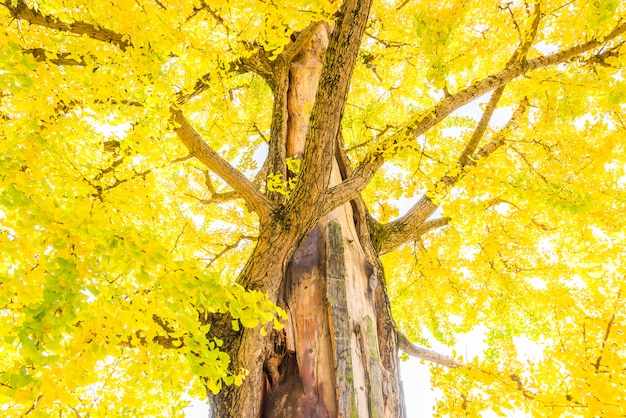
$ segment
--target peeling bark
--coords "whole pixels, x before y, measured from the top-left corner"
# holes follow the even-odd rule
[[[397,353],[392,325],[387,325],[379,333],[379,325],[392,323],[388,307],[376,309],[383,299],[388,304],[384,286],[377,286],[383,280],[382,266],[370,240],[365,211],[355,212],[352,203],[348,202],[320,218],[311,207],[304,210],[316,223],[298,245],[298,231],[293,231],[293,223],[305,223],[302,219],[286,220],[284,228],[291,228],[292,239],[264,246],[262,238],[256,248],[265,247],[252,255],[250,266],[286,258],[290,260],[284,272],[275,272],[281,279],[262,277],[261,271],[243,273],[241,284],[249,288],[259,287],[284,306],[289,315],[285,330],[269,344],[247,329],[231,346],[239,348],[236,365],[256,366],[256,371],[248,376],[248,392],[261,386],[262,401],[239,395],[240,389],[232,390],[234,397],[226,398],[219,395],[220,402],[229,405],[228,416],[241,416],[246,404],[245,416],[257,416],[251,401],[262,404],[261,417],[403,417],[402,400],[397,371]],[[284,152],[278,149],[274,153],[289,156],[320,152],[305,149],[312,134],[309,124],[313,117],[313,104],[320,94],[317,90],[329,41],[329,26],[319,25],[291,64],[285,101],[279,103],[287,117],[275,128],[282,130],[271,137],[275,147],[285,146]],[[326,170],[330,170],[328,184],[332,186],[345,180],[346,163],[326,156]],[[336,135],[326,132],[319,141],[319,147],[334,152]],[[291,245],[296,250],[276,251],[274,245]],[[263,377],[259,376],[259,364],[263,364]],[[253,345],[256,350],[242,349]],[[278,226],[274,234],[281,232]],[[224,410],[219,416],[227,416]],[[255,260],[256,255],[264,258]]]

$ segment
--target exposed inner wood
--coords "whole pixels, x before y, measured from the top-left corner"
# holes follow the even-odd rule
[[[285,350],[296,359],[297,365],[276,376],[282,358],[278,352],[266,362],[266,372],[271,383],[264,410],[264,416],[312,416],[318,417],[355,416],[401,416],[394,404],[385,405],[385,395],[396,391],[388,389],[393,382],[384,381],[392,374],[385,373],[379,352],[375,296],[377,281],[377,272],[367,260],[355,223],[355,216],[351,203],[346,203],[320,219],[317,224],[296,250],[287,269],[283,290],[284,304],[290,318],[285,327]],[[304,149],[311,106],[315,97],[325,49],[328,44],[328,27],[321,24],[291,66],[287,106],[288,110],[286,152],[288,156],[301,155]],[[344,179],[339,164],[333,159],[330,186],[338,184]]]

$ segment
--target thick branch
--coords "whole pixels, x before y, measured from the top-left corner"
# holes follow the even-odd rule
[[[414,345],[404,334],[398,331],[397,334],[396,332],[398,348],[410,356],[434,363],[438,365],[453,368],[457,368],[462,367],[462,364],[447,356],[430,349],[425,348]]]
[[[457,166],[461,168],[465,167],[470,160],[472,154],[474,153],[488,126],[492,116],[503,93],[506,86],[499,86],[492,94],[484,112],[479,121],[476,128],[473,133],[472,136],[458,159]]]
[[[210,170],[202,170],[205,177],[205,184],[210,194],[210,198],[202,198],[189,194],[185,194],[197,200],[203,204],[217,204],[242,198],[237,191],[232,191],[218,192],[213,185],[209,174]],[[259,171],[255,176],[253,182],[254,186],[259,190],[267,175],[269,164],[267,158]],[[183,157],[172,162],[182,162],[195,157],[192,155]]]
[[[414,116],[404,127],[388,138],[376,149],[368,154],[350,177],[340,184],[330,189],[322,211],[327,212],[350,200],[364,189],[377,171],[388,157],[393,155],[407,143],[430,129],[454,111],[483,95],[498,88],[531,71],[567,62],[599,46],[603,45],[621,35],[626,31],[626,23],[622,23],[606,36],[564,50],[554,54],[542,56],[528,61],[523,59],[494,75],[487,77],[460,91],[443,99],[436,105],[427,111]]]
[[[5,0],[1,5],[7,8],[12,16],[16,19],[25,21],[31,24],[41,26],[60,31],[73,33],[79,35],[86,35],[91,38],[100,41],[113,44],[124,50],[132,45],[128,36],[117,33],[113,31],[80,21],[76,21],[72,23],[66,23],[51,15],[45,16],[27,5],[24,0],[17,0],[13,6],[14,0]]]
[[[430,195],[425,194],[404,216],[385,225],[381,225],[380,242],[380,250],[381,254],[387,253],[413,238],[417,234],[424,223],[437,209],[438,205],[434,203]],[[499,131],[491,141],[480,149],[473,157],[468,158],[468,162],[459,173],[453,176],[445,175],[435,183],[434,190],[438,193],[444,193],[451,187],[457,183],[467,172],[470,167],[475,165],[477,161],[486,158],[503,145],[506,137],[517,125],[529,104],[525,98],[520,104],[505,127]]]
[[[333,30],[326,53],[315,100],[312,108],[303,156],[302,170],[289,205],[289,213],[300,220],[304,225],[317,219],[330,178],[335,144],[354,66],[369,14],[372,0],[348,0],[343,3],[340,15]]]
[[[430,196],[425,194],[419,200],[405,215],[385,225],[381,225],[381,229],[379,241],[379,248],[380,254],[389,253],[402,244],[416,236],[420,226],[437,210],[439,206],[433,202]]]
[[[291,63],[302,50],[312,37],[315,32],[322,22],[313,22],[298,34],[296,40],[286,46],[283,52],[279,55],[278,59],[279,59],[286,63]]]
[[[441,217],[435,219],[424,221],[418,228],[415,235],[420,236],[432,230],[440,228],[449,224],[450,218],[448,217]]]
[[[288,45],[272,64],[273,76],[272,92],[274,97],[271,121],[268,156],[267,160],[268,172],[274,175],[280,175],[287,179],[287,173],[285,161],[286,157],[289,112],[288,105],[289,79],[291,64],[304,48],[320,25],[319,23],[312,23],[299,34],[295,41]],[[267,196],[271,201],[282,204],[285,200],[285,196],[277,192],[268,190]]]
[[[172,108],[170,110],[175,127],[174,129],[179,138],[192,154],[212,171],[218,175],[236,191],[240,194],[243,199],[248,203],[261,219],[267,219],[270,215],[272,211],[272,205],[261,193],[252,182],[232,166],[211,148],[200,136],[189,123],[180,110]]]
[[[288,117],[287,100],[287,96],[289,85],[289,65],[281,61],[275,65],[275,76],[276,84],[273,92],[274,96],[270,133],[269,147],[267,160],[268,164],[268,173],[279,175],[286,177],[286,167],[285,163],[286,155],[287,121]],[[272,201],[283,203],[284,198],[279,193],[271,192],[267,194]]]

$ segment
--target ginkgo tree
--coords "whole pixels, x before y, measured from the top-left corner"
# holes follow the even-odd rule
[[[97,1],[57,0],[0,0],[0,331],[0,409],[2,416],[181,416],[190,397],[208,397],[216,417],[404,417],[398,350],[432,363],[432,385],[442,391],[435,412],[438,416],[478,416],[481,411],[525,411],[535,416],[623,416],[626,412],[625,254],[626,164],[625,3],[618,0],[343,0],[177,0]],[[428,348],[435,341],[453,347],[458,334],[482,328],[487,348],[482,358],[447,357]],[[533,341],[544,355],[527,361],[519,353],[519,341]]]

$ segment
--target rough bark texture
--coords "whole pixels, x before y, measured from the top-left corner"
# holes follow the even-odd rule
[[[350,40],[351,32],[341,31],[342,24],[353,32],[352,22],[340,20],[331,35],[331,28],[325,24],[317,26],[290,65],[286,84],[278,82],[274,91],[276,96],[270,158],[278,161],[287,156],[301,156],[304,162],[299,181],[307,183],[308,189],[296,188],[283,213],[296,215],[296,219],[282,219],[280,209],[271,214],[276,224],[262,232],[256,248],[238,282],[248,288],[261,290],[283,305],[290,317],[283,332],[274,332],[273,338],[262,338],[257,330],[246,330],[226,342],[235,367],[250,370],[243,386],[226,388],[213,401],[213,416],[312,417],[403,417],[401,390],[399,386],[395,335],[384,287],[381,264],[371,242],[366,210],[353,210],[355,204],[348,202],[320,218],[319,209],[323,203],[320,199],[328,188],[346,179],[346,161],[334,158],[340,117],[345,97],[335,95],[338,88],[347,90],[346,80],[338,79],[334,74],[345,65],[351,70],[355,55],[344,57],[346,51],[338,49],[341,44]],[[343,13],[367,15],[358,1]],[[285,80],[283,67],[277,63],[278,78]],[[307,172],[307,163],[318,167],[318,172]],[[334,113],[321,112],[319,107],[336,108]],[[285,170],[276,163],[273,170]],[[281,197],[273,197],[272,201],[281,202]],[[333,68],[324,74],[323,68]]]

